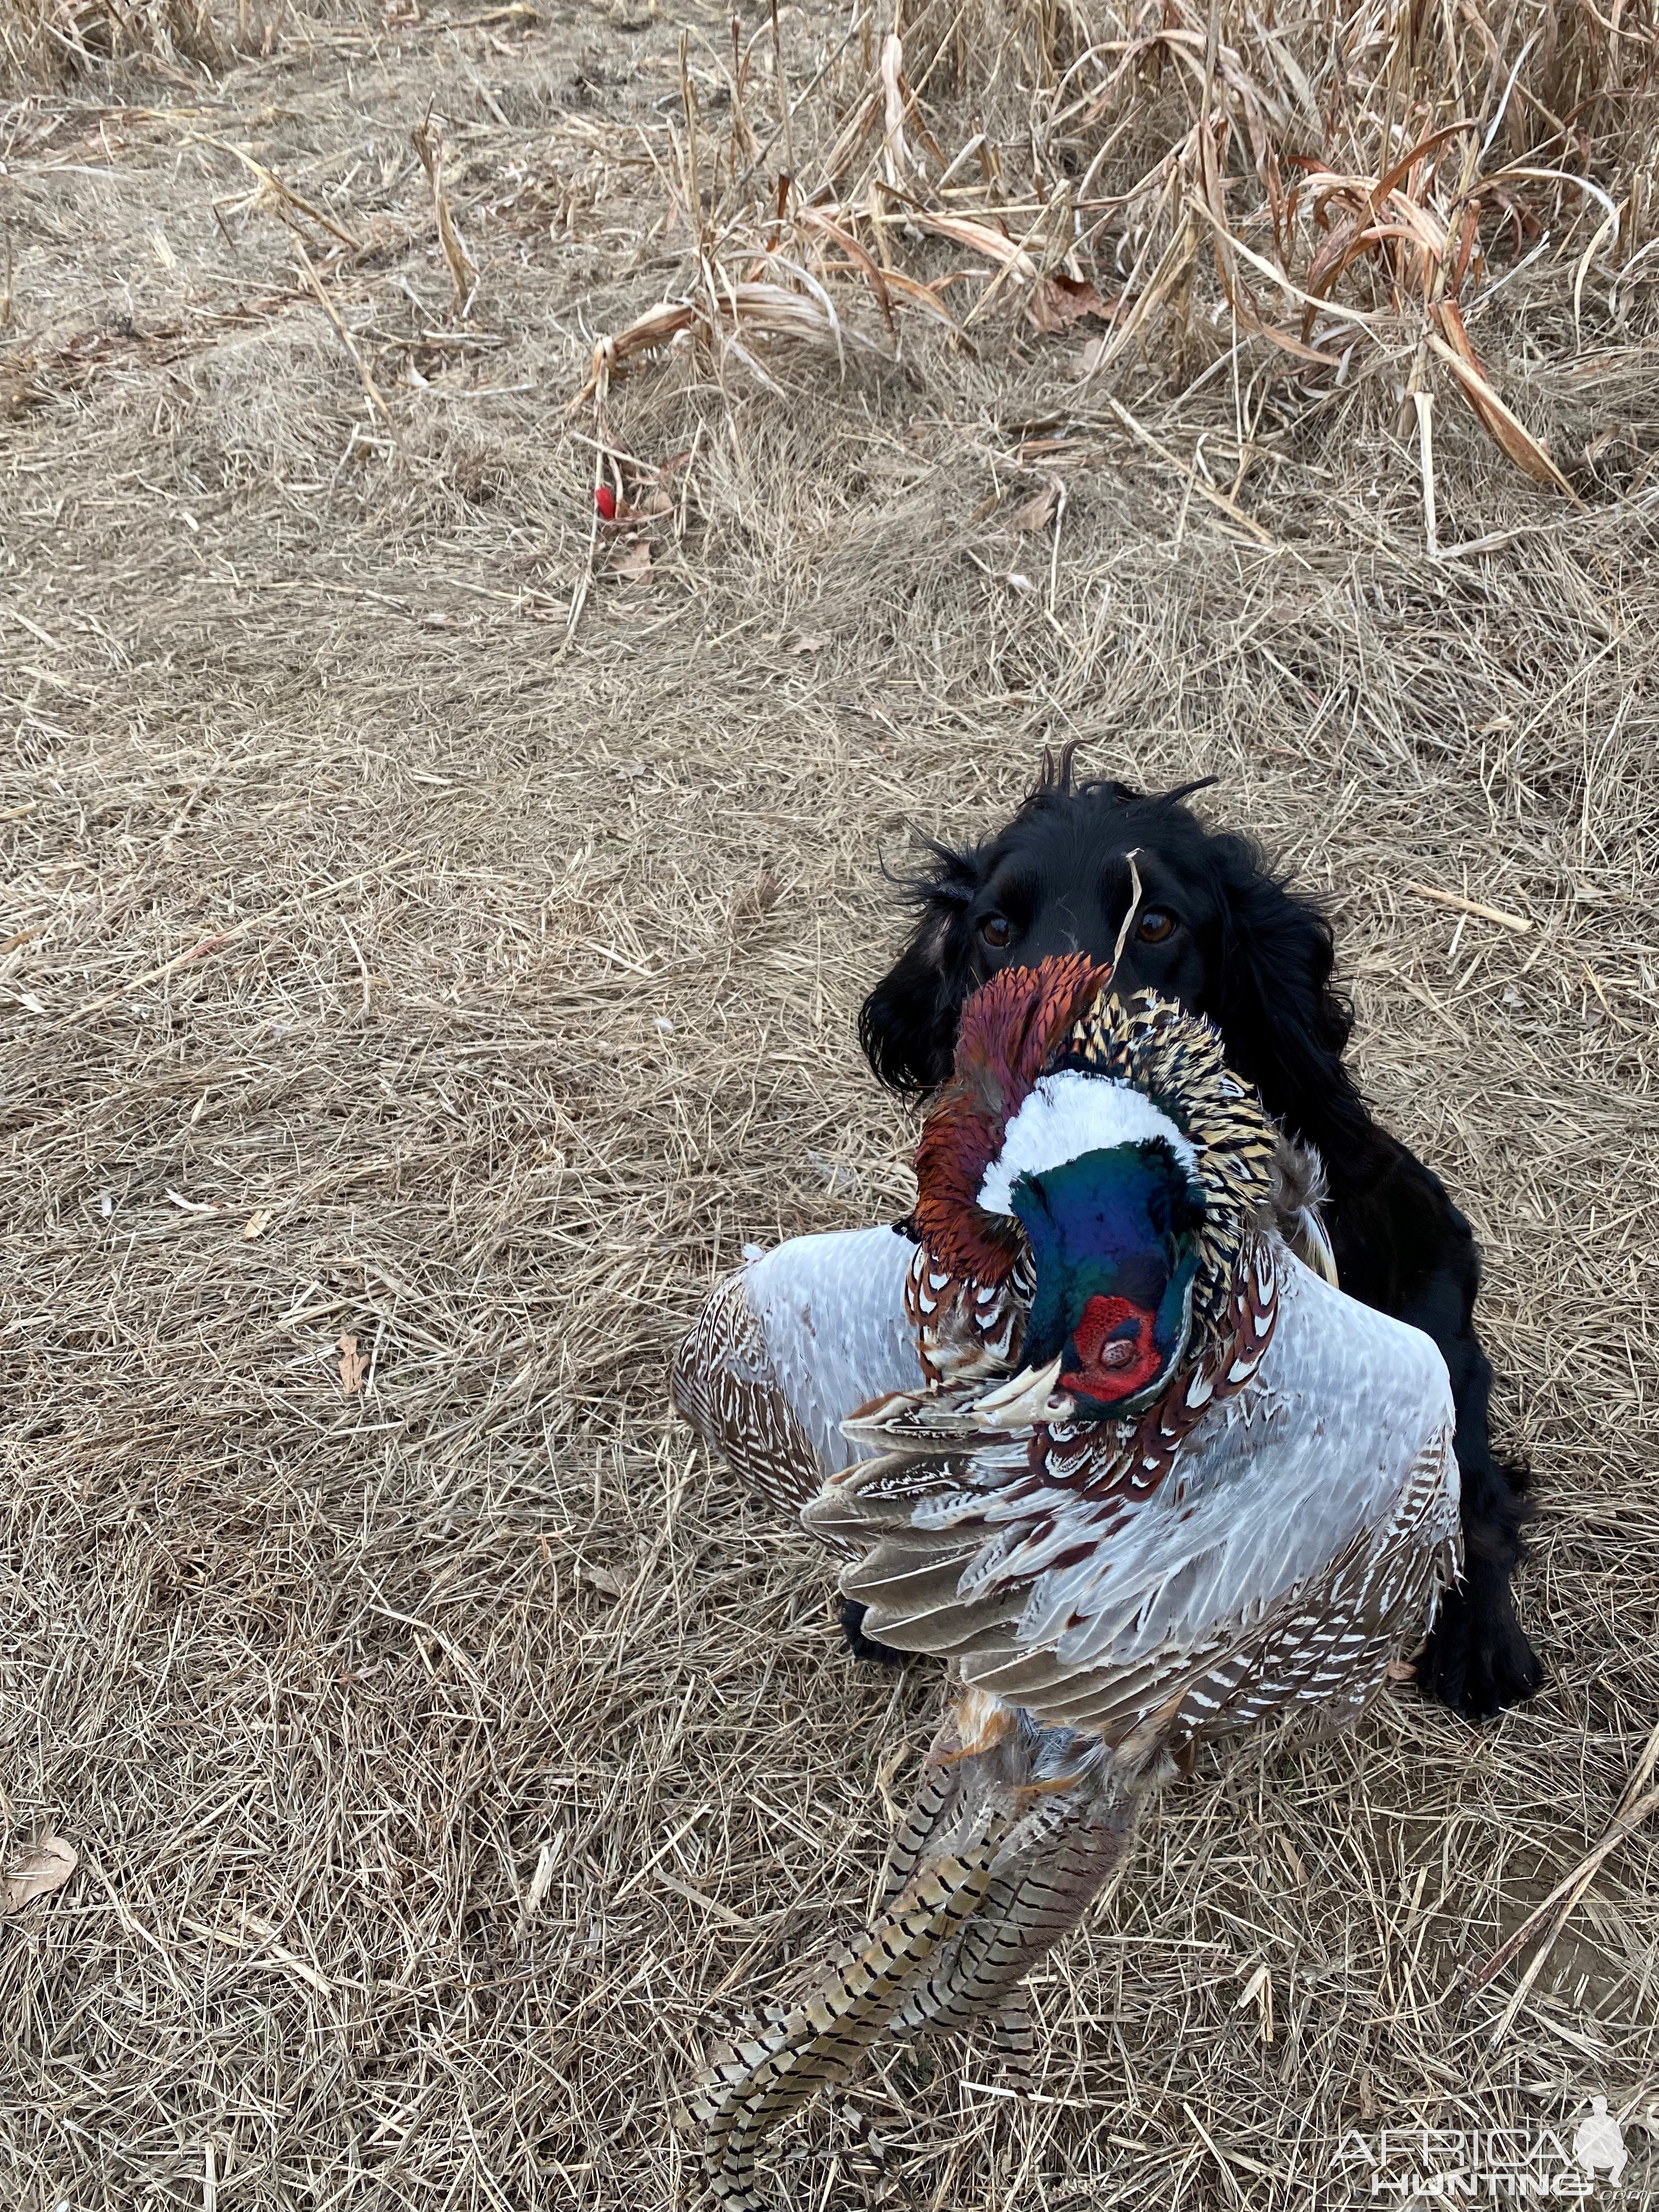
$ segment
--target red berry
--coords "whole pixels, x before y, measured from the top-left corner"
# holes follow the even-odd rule
[[[617,514],[617,499],[613,490],[609,485],[600,484],[595,489],[595,505],[601,518],[606,521],[614,520]]]

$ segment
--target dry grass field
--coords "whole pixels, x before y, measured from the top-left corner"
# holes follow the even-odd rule
[[[1254,1743],[1167,1793],[1117,1893],[1039,1979],[1041,2099],[1011,2100],[982,2046],[898,2051],[779,2139],[779,2203],[977,2212],[1339,2206],[1364,2192],[1338,2153],[1350,2130],[1566,2126],[1599,2091],[1626,2119],[1625,2203],[1659,2194],[1659,1821],[1615,1826],[1659,1711],[1655,824],[1659,388],[1655,14],[1642,0],[1316,0],[1275,20],[1238,0],[909,0],[836,9],[422,0],[0,0],[0,1015],[4,1020],[3,1459],[0,1461],[0,1868],[63,1838],[74,1875],[0,1917],[0,2202],[6,2212],[688,2206],[699,2187],[681,2104],[703,2044],[830,1926],[859,1921],[939,1690],[853,1668],[838,1648],[823,1561],[751,1506],[668,1418],[665,1361],[703,1285],[743,1243],[901,1212],[912,1121],[861,1071],[851,1021],[895,940],[908,828],[972,833],[1007,811],[1050,742],[1146,787],[1213,774],[1210,817],[1248,829],[1331,902],[1368,1093],[1459,1195],[1485,1243],[1499,1420],[1538,1474],[1523,1612],[1551,1677],[1536,1702],[1477,1732],[1405,1692],[1348,1739]],[[1477,1967],[1611,1832],[1588,1887],[1482,1989]]]

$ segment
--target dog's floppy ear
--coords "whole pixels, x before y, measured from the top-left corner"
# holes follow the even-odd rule
[[[1334,939],[1330,922],[1315,902],[1290,892],[1245,838],[1224,835],[1211,841],[1223,899],[1223,936],[1215,1014],[1227,1040],[1228,1055],[1237,1072],[1255,1085],[1270,1112],[1285,1122],[1289,1133],[1340,1159],[1346,1147],[1366,1147],[1370,1118],[1341,1059],[1352,1030],[1352,1007],[1333,984]]]
[[[917,921],[901,955],[865,1000],[857,1022],[860,1045],[877,1079],[897,1091],[927,1091],[946,1081],[951,1073],[961,1001],[969,979],[969,906],[980,879],[977,855],[922,839],[932,861],[921,872],[902,881],[906,899],[917,911]]]

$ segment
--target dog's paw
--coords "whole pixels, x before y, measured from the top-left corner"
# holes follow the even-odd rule
[[[850,1600],[842,1600],[840,1605],[838,1617],[845,1647],[853,1659],[873,1662],[891,1668],[902,1666],[910,1656],[865,1636],[862,1626],[868,1608]]]
[[[1445,1594],[1430,1638],[1415,1661],[1416,1680],[1423,1692],[1471,1721],[1488,1718],[1534,1694],[1544,1680],[1544,1669],[1507,1602],[1499,1607],[1474,1607],[1466,1589],[1455,1589]]]

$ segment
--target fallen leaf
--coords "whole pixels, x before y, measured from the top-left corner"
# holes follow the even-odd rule
[[[0,1885],[0,1916],[17,1913],[33,1899],[52,1893],[66,1883],[78,1865],[78,1853],[70,1844],[50,1832],[38,1844],[9,1864]]]
[[[1057,479],[1050,479],[1040,490],[1015,510],[1007,519],[1011,527],[1022,533],[1033,533],[1044,530],[1054,515],[1059,502],[1060,485]]]
[[[921,228],[963,245],[1011,271],[1020,281],[1036,280],[1039,272],[1031,257],[1011,240],[1006,232],[964,217],[932,215],[915,210],[910,211],[911,218]]]
[[[1042,279],[1034,288],[1027,306],[1028,317],[1038,330],[1050,333],[1063,332],[1081,319],[1109,319],[1118,303],[1103,299],[1091,282],[1056,275]]]
[[[359,1392],[369,1363],[360,1352],[358,1338],[356,1334],[343,1334],[336,1342],[340,1356],[339,1369],[343,1391],[349,1397]]]
[[[1469,338],[1456,302],[1449,300],[1440,301],[1431,312],[1443,336],[1427,333],[1429,348],[1454,372],[1470,410],[1507,458],[1535,482],[1554,485],[1577,505],[1581,503],[1542,442],[1533,435],[1494,390]]]
[[[626,581],[642,581],[649,577],[652,568],[652,551],[648,541],[641,539],[630,548],[623,556],[611,564],[610,573]]]
[[[617,520],[621,523],[624,523],[658,519],[672,514],[675,501],[664,491],[657,488],[647,492],[636,501],[629,501],[617,510]]]
[[[269,1226],[272,1217],[270,1210],[259,1209],[251,1215],[242,1232],[244,1239],[251,1241],[261,1236]]]
[[[578,1570],[580,1578],[602,1593],[614,1599],[619,1598],[624,1594],[624,1585],[611,1570],[604,1566],[583,1563]]]

